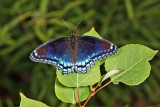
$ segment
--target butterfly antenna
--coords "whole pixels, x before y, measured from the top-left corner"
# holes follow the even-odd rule
[[[75,30],[84,18],[84,16],[83,16],[80,21],[79,21],[74,29]]]
[[[70,28],[63,18],[61,18],[62,20],[71,32],[72,32],[71,28]]]

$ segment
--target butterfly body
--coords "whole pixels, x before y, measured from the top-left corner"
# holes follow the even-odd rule
[[[71,61],[74,65],[75,64],[77,59],[78,46],[79,40],[78,42],[79,38],[78,40],[79,36],[75,36],[74,32],[70,34],[72,35],[66,39],[69,39],[65,41],[67,41],[67,46],[71,57]]]
[[[74,71],[80,73],[86,73],[95,63],[97,61],[108,56],[110,56],[114,54],[118,51],[118,48],[112,43],[106,40],[90,36],[76,36],[75,33],[71,33],[70,37],[64,37],[53,40],[52,40],[41,45],[32,52],[30,56],[30,59],[36,62],[39,62],[51,64],[53,65],[61,71],[62,71],[62,74],[70,74],[74,72]]]

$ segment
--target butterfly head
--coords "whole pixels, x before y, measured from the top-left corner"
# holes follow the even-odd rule
[[[76,36],[74,31],[71,31],[70,35],[71,37],[75,37]]]

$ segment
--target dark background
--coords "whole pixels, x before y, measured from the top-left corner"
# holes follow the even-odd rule
[[[29,58],[30,53],[39,45],[49,40],[60,37],[69,36],[70,32],[68,28],[64,24],[61,19],[62,17],[67,23],[73,29],[79,20],[84,16],[83,20],[76,30],[76,32],[80,35],[88,31],[93,27],[95,27],[96,31],[104,38],[115,43],[119,47],[133,43],[145,45],[155,50],[159,50],[160,46],[160,0],[78,0],[74,1],[68,0],[0,0],[0,106],[7,106],[11,107],[15,106],[19,106],[20,99],[19,92],[21,92],[28,97],[45,103],[50,106],[69,106],[69,104],[63,103],[55,96],[54,87],[56,75],[54,67],[50,65],[32,62]],[[144,82],[137,86],[127,86],[123,84],[117,85],[112,84],[103,89],[99,92],[89,101],[88,106],[156,106],[160,105],[160,54],[158,53],[150,63],[152,67],[150,77]]]

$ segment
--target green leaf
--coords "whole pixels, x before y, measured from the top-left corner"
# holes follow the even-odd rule
[[[44,104],[41,102],[34,100],[30,99],[26,97],[21,93],[20,94],[21,98],[20,107],[49,107],[45,104]]]
[[[112,83],[119,84],[117,83],[122,82],[128,85],[137,85],[141,83],[148,77],[150,73],[151,67],[148,61],[152,59],[158,51],[155,51],[145,46],[137,44],[129,44],[131,45],[122,46],[124,47],[120,48],[116,55],[115,55],[111,57],[106,58],[105,67],[106,71],[110,71],[116,69],[116,70],[120,70],[119,72],[111,77],[111,80],[114,82]]]
[[[75,72],[71,74],[67,75],[63,75],[60,70],[59,72],[57,69],[57,77],[60,82],[64,85],[70,87],[77,87],[77,85],[80,86],[87,86],[92,85],[98,82],[100,78],[100,61],[96,62],[94,66],[92,68],[88,70],[86,74],[82,74],[76,73]],[[78,83],[77,81],[78,79]]]
[[[100,38],[102,38],[95,30],[93,26],[92,29],[88,32],[87,32],[84,34],[82,35],[87,36],[92,36]]]
[[[77,88],[75,88],[67,87],[61,84],[58,80],[59,79],[56,79],[55,86],[55,92],[57,97],[62,101],[68,103],[74,103],[72,104],[78,103]],[[90,94],[90,89],[87,85],[87,87],[79,87],[79,95],[80,101],[83,101],[87,99]]]

